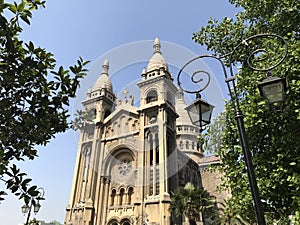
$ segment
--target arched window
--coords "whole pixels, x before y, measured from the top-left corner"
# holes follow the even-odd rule
[[[192,150],[196,149],[195,148],[195,142],[193,140],[192,145]]]
[[[124,193],[125,191],[123,187],[120,191],[119,205],[122,205],[123,203],[124,198],[123,200],[124,197]]]
[[[169,92],[167,92],[167,101],[172,104],[174,104],[174,95],[170,95],[172,94]]]
[[[153,102],[158,100],[158,96],[157,91],[153,90],[151,90],[148,94],[146,98],[146,103],[148,103]]]
[[[189,149],[189,141],[186,141],[186,149]]]
[[[129,219],[123,219],[120,224],[123,225],[130,225],[130,223]]]
[[[111,206],[113,206],[115,201],[116,194],[116,190],[114,188],[111,193]]]
[[[83,173],[83,181],[86,181],[87,177],[87,173],[89,162],[89,149],[86,149],[85,151],[85,155],[84,155],[85,157]]]
[[[197,172],[195,170],[193,173],[193,181],[192,182],[193,184],[198,186],[199,184],[200,186],[199,177],[199,176]]]
[[[110,115],[111,113],[111,111],[110,110],[106,110],[104,113],[104,119]]]
[[[182,149],[183,147],[183,141],[180,141],[179,144],[179,148]]]
[[[130,187],[128,190],[128,205],[131,205],[132,203],[133,187]]]
[[[118,225],[118,222],[114,219],[110,221],[109,221],[108,225]]]
[[[97,110],[95,108],[91,108],[93,109],[90,109],[88,115],[89,119],[95,119],[97,114]]]

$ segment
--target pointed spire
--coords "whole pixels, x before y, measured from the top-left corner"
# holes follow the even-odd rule
[[[154,53],[161,53],[160,48],[161,48],[160,41],[158,37],[156,37],[154,41],[153,47],[154,49]]]
[[[102,67],[102,74],[107,74],[108,75],[109,66],[109,62],[108,59],[105,59],[103,64]]]
[[[165,68],[165,70],[168,70],[168,67],[166,62],[163,56],[162,55],[160,48],[161,47],[160,42],[161,41],[157,38],[155,38],[153,46],[154,50],[154,52],[150,60],[149,61],[147,68],[147,73],[154,70],[155,69]]]
[[[109,63],[107,59],[105,59],[102,66],[102,71],[100,75],[94,85],[92,90],[94,91],[97,90],[101,90],[102,88],[106,88],[108,90],[112,92],[113,91],[112,84],[111,80],[110,80],[108,72],[109,68]]]

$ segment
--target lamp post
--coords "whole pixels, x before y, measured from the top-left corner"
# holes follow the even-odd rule
[[[43,188],[39,188],[36,190],[40,192],[39,193],[36,197],[32,197],[30,200],[29,206],[28,204],[23,205],[21,208],[22,213],[25,215],[27,214],[27,217],[25,225],[28,225],[31,213],[32,207],[35,214],[37,214],[41,206],[39,202],[39,201],[43,199],[45,193]]]
[[[264,213],[261,205],[261,201],[259,196],[259,192],[255,175],[247,138],[244,125],[244,117],[240,108],[239,97],[237,91],[233,69],[233,57],[237,50],[242,47],[248,49],[255,40],[274,39],[275,42],[279,40],[285,51],[282,57],[277,60],[272,66],[261,68],[262,67],[257,67],[255,63],[260,63],[269,59],[268,51],[264,48],[258,48],[258,44],[253,44],[255,50],[250,52],[246,60],[247,65],[254,71],[267,72],[267,78],[262,81],[258,86],[261,94],[267,99],[269,105],[276,104],[282,104],[284,100],[286,88],[286,82],[285,78],[273,77],[270,71],[282,63],[286,57],[288,50],[287,42],[280,36],[275,34],[258,34],[245,39],[233,49],[233,51],[225,55],[220,56],[210,55],[201,55],[187,62],[178,73],[177,80],[178,84],[182,90],[188,93],[194,93],[198,94],[207,87],[209,82],[202,88],[192,91],[184,89],[181,85],[182,84],[180,80],[182,74],[185,68],[197,60],[207,58],[215,59],[220,63],[225,77],[225,81],[229,92],[238,128],[241,145],[245,161],[250,188],[254,205],[258,225],[265,225]],[[202,73],[209,76],[209,73],[205,71],[195,71],[192,75],[191,79],[193,83],[198,83],[203,82],[203,79],[195,79],[195,74]],[[203,111],[199,110],[198,119],[199,117],[200,131],[202,131]],[[225,64],[225,59],[229,68],[230,76],[228,76],[227,70]],[[195,104],[193,103],[185,109],[190,110]],[[206,123],[210,121],[203,121]]]

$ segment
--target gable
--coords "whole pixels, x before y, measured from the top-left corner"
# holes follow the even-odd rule
[[[105,138],[117,136],[119,136],[123,134],[135,132],[135,131],[139,130],[139,123],[140,125],[139,118],[139,114],[134,106],[132,106],[129,108],[124,107],[117,109],[104,120],[105,132]]]

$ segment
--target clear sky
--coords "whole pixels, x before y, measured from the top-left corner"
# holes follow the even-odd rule
[[[46,9],[42,9],[34,13],[31,27],[24,27],[23,39],[32,40],[35,44],[45,48],[54,54],[59,65],[72,65],[79,56],[91,61],[90,67],[99,68],[99,63],[103,58],[112,54],[116,57],[126,58],[127,48],[142,42],[142,46],[147,46],[151,43],[150,48],[146,50],[149,60],[152,54],[152,42],[156,36],[164,43],[170,44],[172,49],[168,50],[170,60],[185,53],[189,50],[197,54],[206,54],[206,49],[196,44],[192,39],[193,32],[197,32],[201,26],[205,26],[210,17],[221,19],[225,17],[233,17],[238,10],[231,5],[225,0],[174,0],[170,1],[160,0],[145,1],[137,0],[112,0],[108,1],[94,0],[47,0]],[[64,134],[60,134],[45,147],[39,147],[39,157],[33,161],[19,163],[20,167],[33,179],[33,183],[45,189],[45,201],[41,202],[42,207],[36,218],[48,222],[55,220],[64,223],[65,209],[69,200],[73,175],[73,171],[77,149],[77,138],[73,131],[69,131]],[[10,193],[0,205],[0,225],[15,225],[23,223],[25,219],[21,212],[22,201],[19,201]],[[143,64],[135,63],[139,67],[129,67],[121,71],[115,68],[117,74],[122,72],[126,81],[125,86],[129,86],[142,72]],[[98,74],[90,74],[78,96],[83,96],[87,90],[87,86],[91,87]],[[114,88],[118,94],[125,84],[117,79],[122,75],[114,76]],[[75,106],[82,99],[78,99],[73,102]],[[170,51],[178,49],[177,53]],[[111,65],[115,63],[109,59]],[[72,105],[70,111],[75,110]]]

